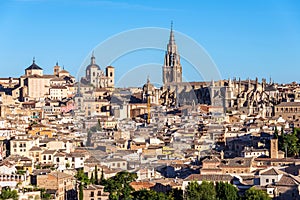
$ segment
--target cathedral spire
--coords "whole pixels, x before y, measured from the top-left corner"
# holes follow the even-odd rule
[[[169,44],[171,45],[175,45],[175,39],[173,31],[173,21],[171,21],[171,28],[170,33]]]
[[[178,83],[182,82],[182,68],[180,62],[180,58],[179,54],[177,50],[177,46],[175,42],[175,40],[173,28],[173,21],[171,21],[171,25],[169,41],[167,45],[167,50],[165,55],[163,71],[163,82],[164,84],[169,83]]]

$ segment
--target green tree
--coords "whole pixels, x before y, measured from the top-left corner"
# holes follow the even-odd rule
[[[151,190],[141,189],[143,190],[135,191],[133,194],[133,199],[138,200],[153,200],[157,199],[157,193],[155,191]]]
[[[279,138],[279,135],[278,130],[276,125],[275,127],[274,134],[274,138],[277,139]]]
[[[168,199],[171,200],[183,200],[183,191],[175,188],[168,192]]]
[[[293,133],[287,134],[283,134],[283,146],[287,148],[287,152],[289,156],[297,156],[299,153],[299,147],[298,140],[299,140],[297,136],[295,130]]]
[[[245,194],[245,197],[242,199],[249,200],[271,200],[271,199],[266,192],[262,190],[256,189],[253,187],[249,189],[248,189]]]
[[[106,181],[104,177],[104,172],[102,167],[101,171],[100,184],[101,185],[105,185],[105,181]]]
[[[80,182],[79,187],[79,200],[83,200],[83,186],[82,182]]]
[[[96,180],[94,177],[94,172],[92,172],[91,175],[90,182],[91,184],[95,184]]]
[[[66,166],[67,169],[70,168],[70,163],[68,162],[67,161]]]
[[[212,182],[203,181],[200,186],[197,182],[194,181],[189,183],[186,189],[185,198],[188,200],[194,200],[198,199],[205,200],[216,200],[216,191],[214,186]]]
[[[96,164],[95,166],[95,184],[99,184],[98,177],[98,168]]]
[[[90,184],[90,181],[88,177],[83,171],[81,168],[80,170],[78,170],[76,175],[75,176],[76,179],[81,182],[85,184],[86,185]]]
[[[216,185],[216,191],[218,200],[238,200],[239,198],[238,193],[238,189],[234,186],[231,184],[222,182],[218,182]]]
[[[4,187],[6,188],[2,188],[0,196],[0,199],[9,199],[18,200],[18,194],[16,190],[12,190],[8,187]]]
[[[130,185],[131,182],[137,179],[137,175],[134,173],[124,172],[120,172],[116,174],[116,176],[110,178],[105,181],[105,191],[110,193],[110,199],[114,199],[118,200],[119,199],[128,200],[132,198],[132,196],[131,194],[134,190]]]
[[[133,196],[132,194],[134,200],[172,200],[173,198],[161,192],[157,192],[152,190],[150,190],[143,189],[138,191],[133,192]]]
[[[188,200],[193,200],[200,199],[200,195],[199,191],[200,189],[200,185],[195,181],[191,181],[193,182],[189,182],[186,188],[185,197]]]
[[[202,200],[216,200],[216,192],[214,184],[211,182],[203,181],[200,186],[199,188],[200,198]]]

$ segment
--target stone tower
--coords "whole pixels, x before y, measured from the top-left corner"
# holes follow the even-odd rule
[[[59,63],[57,62],[53,69],[53,71],[55,76],[59,76],[60,68],[61,67],[57,64]]]
[[[278,139],[271,139],[270,142],[270,158],[278,158]]]
[[[165,56],[163,70],[163,85],[168,84],[181,83],[182,81],[182,69],[180,61],[180,57],[178,53],[177,46],[175,42],[174,34],[173,29],[173,23],[171,23],[171,28],[169,42],[167,45],[167,50]]]

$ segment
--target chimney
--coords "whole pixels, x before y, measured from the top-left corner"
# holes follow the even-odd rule
[[[225,151],[221,150],[220,155],[221,159],[224,159],[224,152]]]

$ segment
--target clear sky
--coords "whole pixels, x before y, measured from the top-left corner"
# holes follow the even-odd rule
[[[273,79],[278,82],[284,82],[299,81],[300,63],[300,1],[280,0],[211,0],[203,1],[199,0],[191,1],[172,0],[154,1],[146,0],[142,1],[80,0],[2,0],[0,6],[0,77],[17,77],[24,74],[24,69],[31,64],[33,55],[36,57],[36,63],[44,69],[46,73],[52,73],[52,68],[57,61],[73,74],[76,74],[85,58],[97,45],[113,35],[130,29],[146,27],[153,27],[170,28],[170,20],[174,20],[174,29],[189,36],[205,48],[217,66],[223,79],[238,77],[255,79],[255,77]],[[163,64],[164,52],[151,52],[146,51],[131,55],[114,65],[117,71],[120,66],[129,68],[133,65],[155,62]],[[187,80],[194,81],[198,78],[184,68],[183,64],[183,70]]]

